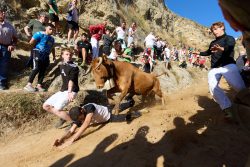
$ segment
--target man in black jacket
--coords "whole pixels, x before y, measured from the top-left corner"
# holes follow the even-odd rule
[[[194,52],[202,56],[207,56],[211,55],[211,69],[208,74],[208,79],[209,89],[214,99],[220,106],[224,113],[226,118],[232,118],[232,104],[229,98],[225,94],[223,90],[219,86],[219,82],[222,76],[223,76],[230,86],[232,86],[237,92],[245,88],[245,85],[241,77],[238,69],[235,63],[234,57],[234,53],[235,39],[231,36],[227,35],[225,32],[225,28],[224,23],[220,22],[215,22],[217,23],[212,24],[211,28],[210,28],[212,32],[216,39],[210,43],[208,50],[204,52]]]

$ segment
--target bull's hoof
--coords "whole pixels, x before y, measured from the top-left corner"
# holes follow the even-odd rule
[[[131,114],[127,114],[126,117],[126,121],[129,121],[127,122],[132,121],[132,115]]]
[[[131,100],[129,100],[129,106],[132,107],[134,106],[135,102],[133,99]]]

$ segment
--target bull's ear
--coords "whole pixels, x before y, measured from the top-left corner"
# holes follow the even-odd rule
[[[106,60],[108,59],[106,54],[103,54],[102,56],[104,61],[108,61]]]
[[[112,61],[111,60],[107,58],[107,56],[103,54],[102,58],[103,56],[103,62],[108,65],[110,66],[112,63]]]

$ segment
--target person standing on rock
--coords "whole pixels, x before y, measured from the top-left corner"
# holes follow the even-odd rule
[[[49,13],[50,21],[55,27],[56,31],[55,31],[58,35],[59,31],[59,11],[56,0],[48,0],[49,9]]]
[[[37,32],[41,31],[45,31],[45,26],[48,22],[48,14],[45,12],[41,12],[39,15],[38,19],[33,19],[29,21],[28,25],[24,27],[25,34],[29,37],[33,37],[31,36],[33,35]]]
[[[79,16],[77,6],[77,0],[71,0],[73,1],[69,4],[68,9],[67,21],[69,29],[68,33],[68,37],[67,41],[69,45],[70,44],[70,40],[72,36],[73,33],[73,44],[74,44],[78,36],[79,30],[79,24],[78,26]]]
[[[233,117],[232,103],[225,93],[219,86],[219,82],[220,82],[222,75],[231,87],[232,86],[237,92],[245,88],[245,85],[241,77],[238,69],[235,63],[234,57],[234,53],[235,39],[231,36],[227,35],[225,32],[225,27],[223,22],[217,22],[213,23],[210,29],[215,37],[215,40],[211,42],[209,47],[207,51],[203,52],[193,52],[201,56],[207,56],[211,55],[211,69],[208,74],[208,80],[209,88],[210,92],[214,99],[219,105],[225,115],[225,119],[232,119]]]
[[[79,69],[76,64],[73,63],[72,58],[72,54],[70,50],[66,48],[66,49],[62,50],[62,59],[63,59],[60,65],[59,66],[62,79],[62,85],[61,90],[53,95],[43,103],[43,109],[58,116],[58,117],[62,119],[57,123],[56,128],[60,127],[60,126],[67,121],[71,121],[72,120],[68,114],[67,112],[63,111],[63,109],[67,104],[71,102],[75,99],[78,92],[79,91],[78,80]]]
[[[9,65],[10,60],[11,56],[11,52],[14,51],[15,47],[17,43],[17,34],[15,29],[11,24],[6,21],[5,20],[5,10],[1,8],[1,5],[0,7],[0,90],[8,89],[7,88],[7,76]]]
[[[89,26],[89,30],[91,35],[91,39],[90,42],[92,46],[92,59],[94,59],[98,57],[99,55],[99,42],[102,38],[102,35],[105,34],[106,24],[107,26],[107,21],[105,20],[103,24],[93,25]]]
[[[137,28],[136,24],[134,21],[128,31],[128,37],[127,46],[129,47],[132,42],[136,43],[135,42]]]
[[[127,35],[126,23],[124,20],[119,28],[118,26],[115,31],[116,31],[117,37],[117,41],[118,39],[121,43],[122,49],[123,52],[125,50],[127,46],[126,47],[126,42],[125,40],[127,39],[125,39]]]
[[[31,92],[35,92],[37,90],[40,92],[46,91],[45,90],[42,85],[46,70],[49,65],[50,61],[49,56],[54,46],[55,41],[53,37],[50,35],[52,35],[54,30],[54,25],[50,24],[49,22],[46,26],[45,31],[41,31],[34,34],[30,41],[30,45],[34,45],[34,47],[31,52],[33,65],[33,68],[31,73],[27,84],[24,88],[24,90]],[[37,74],[38,74],[38,83],[36,88],[33,87],[32,84]],[[55,57],[53,57],[53,60],[55,60]]]
[[[47,24],[49,20],[48,17],[49,19],[48,13],[44,12],[41,12],[39,15],[38,19],[33,19],[29,21],[28,25],[24,27],[25,34],[30,38],[31,38],[36,32],[45,31],[46,24]],[[31,50],[31,54],[29,59],[26,65],[27,67],[31,66],[32,68],[33,61],[32,52]],[[55,47],[53,47],[52,50],[53,57],[55,57]]]
[[[155,51],[154,46],[156,42],[157,39],[156,38],[154,34],[152,33],[154,32],[150,32],[150,34],[146,37],[144,41],[144,46],[145,44],[146,49],[148,49],[152,50],[151,55],[152,59],[154,57],[154,53]]]
[[[113,41],[115,40],[113,36],[114,36],[115,31],[114,31],[111,33],[109,29],[106,29],[106,32],[103,36],[103,50],[102,48],[103,54],[104,54],[108,56],[110,55]]]

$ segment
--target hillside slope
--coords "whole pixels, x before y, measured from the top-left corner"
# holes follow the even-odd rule
[[[138,41],[140,45],[148,33],[152,31],[174,45],[181,43],[194,47],[201,48],[208,46],[211,37],[208,33],[208,28],[200,25],[190,20],[177,15],[167,8],[162,0],[93,0],[89,1],[81,1],[79,4],[80,14],[81,12],[80,21],[80,27],[85,28],[92,24],[101,23],[105,19],[110,20],[110,27],[114,27],[119,25],[121,20],[125,20],[130,25],[134,20],[138,25]],[[47,4],[46,6],[45,0],[36,0],[32,1],[24,0],[11,0],[8,4],[4,2],[0,2],[8,8],[9,17],[20,30],[28,22],[30,18],[35,17],[36,13],[42,10],[46,10]],[[58,0],[58,5],[64,16],[68,1],[62,0]]]

